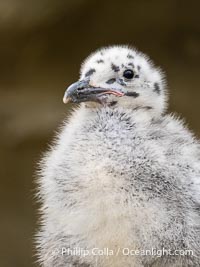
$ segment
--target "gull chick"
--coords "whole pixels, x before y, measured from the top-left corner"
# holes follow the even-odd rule
[[[42,204],[41,211],[41,226],[37,236],[38,259],[42,267],[66,267],[70,266],[83,267],[177,267],[200,266],[200,143],[176,115],[166,113],[168,96],[164,76],[161,70],[152,63],[147,56],[133,48],[125,46],[114,46],[101,49],[89,56],[82,65],[79,80],[67,88],[63,99],[64,103],[72,102],[79,104],[59,133],[56,140],[41,162],[39,184],[39,197]]]

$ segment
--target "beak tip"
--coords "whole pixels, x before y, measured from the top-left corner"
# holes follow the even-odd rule
[[[71,98],[67,97],[64,96],[63,99],[63,103],[66,104],[70,102],[71,100]]]

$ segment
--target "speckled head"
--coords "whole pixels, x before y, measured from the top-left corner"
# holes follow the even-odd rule
[[[132,109],[137,109],[141,108],[152,111],[155,113],[159,114],[163,113],[166,109],[167,96],[164,76],[160,69],[155,67],[148,57],[135,49],[125,46],[112,46],[110,47],[102,48],[89,56],[82,65],[80,75],[80,80],[69,87],[66,91],[64,98],[65,103],[69,101],[80,103],[81,102],[87,102],[88,107],[101,106],[122,107]]]

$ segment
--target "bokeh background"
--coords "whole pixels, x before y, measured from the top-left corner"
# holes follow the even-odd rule
[[[199,119],[200,111],[200,18],[199,14],[200,6],[199,0],[194,1],[168,0],[105,0],[98,1],[90,0],[69,0],[65,1],[53,0],[0,0],[0,117],[1,121],[0,156],[1,167],[0,172],[1,183],[0,190],[1,203],[0,238],[0,267],[19,267],[38,266],[34,263],[33,252],[33,235],[37,227],[37,205],[34,199],[34,174],[37,162],[45,150],[60,122],[67,116],[70,106],[65,106],[62,102],[63,94],[67,85],[77,80],[81,61],[92,51],[102,46],[113,44],[127,44],[134,45],[139,49],[146,53],[159,65],[164,69],[167,75],[170,92],[170,111],[176,111],[185,118],[190,128],[199,136],[200,132],[200,123]]]

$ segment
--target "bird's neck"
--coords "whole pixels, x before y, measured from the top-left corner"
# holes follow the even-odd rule
[[[120,107],[110,107],[99,105],[98,105],[91,107],[92,106],[88,107],[87,105],[83,104],[84,105],[81,105],[78,111],[79,112],[83,115],[81,116],[87,120],[91,120],[100,114],[105,114],[105,113],[114,115],[125,114],[129,117],[131,118],[131,116],[135,120],[143,122],[147,122],[153,120],[159,119],[162,115],[154,110],[147,107],[128,108]]]

